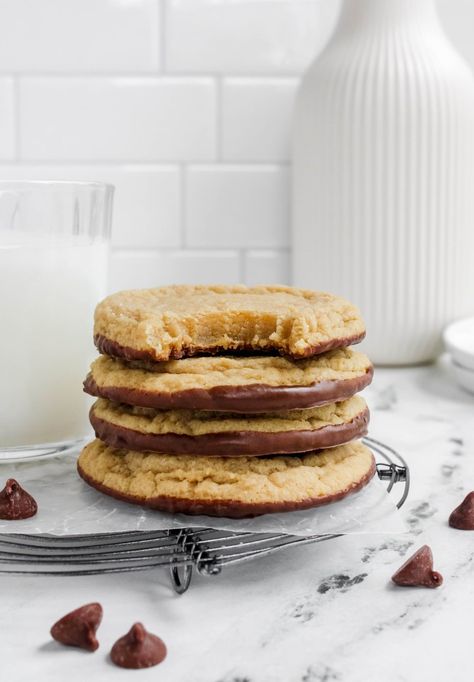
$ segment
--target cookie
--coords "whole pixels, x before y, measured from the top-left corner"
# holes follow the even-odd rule
[[[100,399],[92,406],[90,420],[97,437],[112,446],[142,451],[151,451],[172,454],[189,454],[227,457],[249,455],[258,456],[272,454],[303,452],[342,444],[366,434],[369,416],[365,401],[357,395],[347,400],[314,408],[249,415],[206,411],[174,410],[160,411],[149,408],[135,407]]]
[[[171,286],[152,289],[124,291],[109,296],[97,306],[95,314],[94,335],[96,345],[101,353],[130,360],[163,361],[201,354],[218,354],[234,352],[270,353],[299,358],[307,357],[358,342],[364,337],[365,329],[358,309],[345,300],[329,294],[281,286],[261,287],[229,286]]]
[[[93,487],[115,498],[163,511],[237,518],[250,517],[266,513],[301,510],[337,501],[358,490],[368,483],[375,473],[374,457],[369,449],[358,441],[328,450],[290,457],[232,458],[198,457],[148,453],[116,449],[96,440],[85,447],[78,460],[78,471],[82,478]]]
[[[258,413],[275,410],[302,409],[342,400],[352,396],[370,383],[373,372],[372,365],[365,355],[349,349],[339,349],[304,360],[296,360],[280,357],[209,357],[190,358],[159,363],[131,363],[122,360],[101,356],[93,362],[90,373],[84,383],[84,390],[91,395],[131,405],[161,409],[191,409],[246,413]]]

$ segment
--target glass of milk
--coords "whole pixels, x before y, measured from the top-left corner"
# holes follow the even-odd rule
[[[87,416],[88,401],[82,390],[82,382],[94,353],[92,341],[92,324],[94,307],[106,292],[107,264],[113,193],[113,187],[102,183],[36,181],[32,182],[0,182],[0,459],[24,459],[63,452],[73,446],[89,432]]]

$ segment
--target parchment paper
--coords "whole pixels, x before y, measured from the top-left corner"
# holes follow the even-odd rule
[[[35,462],[16,464],[0,464],[0,482],[2,487],[7,478],[14,477],[37,499],[39,510],[35,517],[20,521],[0,521],[0,533],[51,534],[57,536],[141,530],[146,531],[185,527],[198,527],[202,526],[234,531],[281,533],[304,536],[318,534],[400,533],[408,530],[395,505],[398,489],[391,495],[386,494],[386,486],[376,477],[361,491],[338,502],[310,510],[265,515],[251,519],[235,520],[231,519],[163,513],[115,500],[93,489],[80,479],[76,471],[77,452],[72,454]]]

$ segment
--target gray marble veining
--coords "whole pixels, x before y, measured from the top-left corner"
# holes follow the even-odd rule
[[[448,528],[448,514],[474,486],[474,398],[452,385],[444,363],[435,366],[393,370],[378,370],[373,385],[365,392],[372,410],[371,435],[394,445],[408,459],[412,474],[412,492],[402,512],[410,531],[404,535],[352,536],[301,548],[230,569],[215,578],[196,578],[187,594],[179,598],[170,591],[164,571],[122,576],[72,579],[68,578],[0,577],[0,648],[2,655],[1,679],[22,682],[31,679],[103,682],[140,675],[140,679],[197,682],[465,682],[473,680],[470,614],[474,591],[474,534]],[[137,673],[118,671],[107,662],[107,654],[115,638],[124,633],[134,620],[140,620],[165,640],[169,648],[168,658],[160,667]],[[102,645],[95,655],[61,648],[49,642],[48,630],[54,620],[70,609],[91,600],[101,600],[106,614],[98,636]],[[410,553],[424,543],[431,545],[436,567],[446,580],[440,589],[398,588],[390,584],[390,577]]]

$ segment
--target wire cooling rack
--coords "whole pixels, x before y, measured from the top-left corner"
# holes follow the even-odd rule
[[[65,536],[55,536],[16,534],[0,534],[0,573],[77,576],[136,571],[164,567],[169,568],[172,586],[177,593],[182,594],[188,589],[194,571],[207,576],[216,576],[226,567],[278,552],[284,549],[306,544],[321,542],[340,537],[341,534],[317,535],[303,537],[280,534],[233,532],[200,527],[190,527],[177,530],[141,531]],[[389,446],[371,438],[364,438],[365,442],[377,456],[377,472],[380,479],[388,482],[387,492],[394,494],[395,486],[400,495],[396,504],[400,509],[408,495],[410,482],[408,466],[401,456]]]

